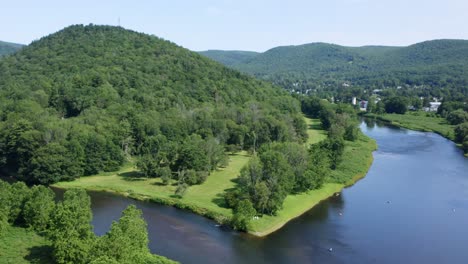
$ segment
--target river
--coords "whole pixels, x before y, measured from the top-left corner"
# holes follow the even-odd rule
[[[148,225],[151,252],[185,263],[396,263],[468,263],[468,161],[452,142],[434,133],[423,133],[379,125],[372,122],[364,123],[360,126],[363,132],[377,141],[379,148],[374,153],[374,161],[366,177],[353,186],[342,191],[339,196],[335,196],[323,202],[302,216],[288,223],[285,227],[265,238],[258,238],[219,227],[212,221],[196,215],[170,207],[136,201],[109,194],[92,192],[93,225],[97,234],[102,235],[108,230],[112,221],[118,219],[122,210],[129,204],[136,204],[143,212]]]

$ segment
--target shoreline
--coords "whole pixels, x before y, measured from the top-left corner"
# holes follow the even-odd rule
[[[331,197],[344,189],[353,185],[363,178],[364,178],[373,162],[373,157],[372,152],[377,148],[376,141],[364,135],[358,142],[353,142],[355,146],[348,146],[349,151],[353,151],[357,148],[362,147],[366,150],[368,157],[358,165],[359,171],[354,174],[350,180],[344,183],[325,183],[323,187],[319,189],[296,195],[289,195],[285,200],[283,209],[279,211],[277,216],[270,216],[264,215],[258,220],[252,220],[252,228],[246,233],[255,237],[262,238],[280,229],[289,222],[294,219],[299,217],[308,211],[312,209],[321,202]],[[224,212],[215,211],[187,200],[175,198],[150,195],[135,192],[129,189],[125,191],[102,185],[86,186],[82,186],[78,183],[68,182],[69,184],[58,183],[51,186],[58,189],[83,188],[89,191],[104,192],[113,194],[144,202],[149,202],[173,207],[191,212],[215,221],[219,224],[228,225],[232,214],[227,208]],[[343,161],[355,158],[352,152],[345,156]],[[111,177],[109,176],[96,176],[99,177]],[[346,171],[347,168],[341,168]]]
[[[453,142],[458,148],[462,148],[462,144],[455,142],[454,137],[453,125],[445,124],[446,128],[451,130],[445,131],[432,127],[429,127],[418,124],[403,123],[390,119],[392,118],[385,117],[381,115],[370,113],[365,113],[360,115],[363,117],[375,119],[383,122],[387,125],[400,128],[422,132],[431,132],[439,135]],[[466,157],[468,157],[468,153],[462,154]],[[423,119],[426,117],[422,116],[421,118]],[[437,125],[442,125],[441,123]],[[404,116],[406,115],[401,115]]]
[[[312,209],[319,204],[345,189],[351,187],[365,177],[371,166],[374,160],[373,156],[373,152],[377,149],[377,144],[374,140],[364,135],[364,136],[368,141],[369,145],[372,145],[371,150],[369,153],[369,157],[365,160],[365,164],[360,168],[364,170],[357,173],[349,180],[345,183],[325,183],[323,187],[319,189],[310,191],[308,194],[300,194],[300,196],[310,195],[313,200],[310,204],[302,208],[291,217],[291,216],[286,220],[262,230],[255,231],[250,229],[249,234],[259,238],[265,237],[279,230],[289,222],[301,216],[305,213]],[[352,158],[352,156],[348,156],[347,158]],[[312,194],[316,194],[315,196]],[[288,196],[288,198],[292,196]]]

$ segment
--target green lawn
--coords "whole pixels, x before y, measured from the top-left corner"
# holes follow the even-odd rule
[[[230,161],[227,167],[214,171],[203,184],[189,187],[185,195],[181,199],[174,197],[175,185],[163,186],[160,179],[139,178],[134,165],[130,163],[118,172],[80,178],[72,182],[62,182],[54,185],[60,188],[84,188],[88,190],[108,191],[131,197],[136,199],[145,200],[171,205],[181,208],[190,210],[198,214],[203,215],[221,222],[228,220],[232,214],[231,209],[225,207],[223,197],[225,191],[236,186],[234,181],[238,176],[241,169],[249,160],[250,156],[245,152],[241,152],[230,156]],[[258,236],[264,236],[278,229],[290,220],[301,215],[322,200],[339,191],[346,185],[342,183],[328,183],[321,189],[302,194],[288,196],[284,203],[283,210],[280,210],[277,216],[264,216],[257,220],[253,220],[252,227],[249,232]],[[365,141],[361,140],[346,147],[343,164],[350,164],[359,169],[349,170],[351,166],[345,165],[340,168],[341,174],[347,175],[349,179],[362,177],[370,165],[369,156],[372,157],[371,151],[376,147],[368,147],[356,152],[362,146],[375,146],[375,142],[370,140]],[[309,128],[308,132],[309,136],[307,144],[315,143],[326,138],[326,132],[321,130],[319,120],[313,119],[306,119]]]
[[[32,263],[39,264],[54,263],[50,257],[51,253],[51,248],[45,238],[40,236],[35,233],[24,228],[8,226],[0,235],[0,263],[5,264],[13,264]]]
[[[246,152],[242,152],[229,156],[230,160],[229,165],[225,168],[221,168],[211,173],[207,179],[203,184],[189,187],[183,198],[180,199],[173,196],[177,187],[173,184],[167,186],[163,185],[160,178],[151,179],[135,177],[136,173],[136,169],[130,164],[120,171],[112,174],[83,177],[71,182],[61,182],[53,185],[60,188],[84,188],[88,190],[105,191],[111,191],[138,199],[142,200],[151,199],[167,204],[184,204],[193,207],[193,210],[206,209],[217,214],[225,215],[227,217],[231,217],[231,209],[223,207],[224,200],[220,196],[228,189],[233,188],[235,184],[233,180],[238,176],[242,167],[248,162],[249,158]]]
[[[314,144],[326,138],[328,136],[327,135],[326,131],[321,128],[321,124],[319,119],[315,119],[305,118],[308,129],[307,131],[308,137],[306,144],[311,145],[309,144]]]
[[[370,115],[365,116],[374,116],[378,119],[383,121],[390,122],[391,124],[413,130],[428,132],[434,132],[452,140],[454,139],[454,126],[449,124],[445,118],[431,116],[427,116],[426,112],[418,111],[420,112],[408,112],[404,115],[396,114]]]

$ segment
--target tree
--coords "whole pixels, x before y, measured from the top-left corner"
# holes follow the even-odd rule
[[[385,112],[385,103],[383,101],[379,101],[376,105],[376,108],[375,113],[380,114],[384,114]]]
[[[462,143],[468,135],[468,122],[464,122],[456,126],[454,130],[455,134],[455,141],[459,143]]]
[[[146,223],[142,216],[142,212],[133,205],[129,205],[122,213],[122,215],[118,222],[113,222],[108,233],[98,240],[97,249],[95,253],[96,257],[109,259],[113,260],[117,263],[127,264],[142,263],[143,256],[150,254],[148,247],[148,236]]]
[[[54,192],[50,189],[46,187],[40,185],[38,186],[33,186],[31,189],[31,198],[25,203],[24,212],[24,216],[25,224],[30,227],[39,232],[42,232],[47,230],[50,224],[51,215],[55,208],[55,202],[54,200],[55,196]]]
[[[1,236],[3,230],[8,226],[8,222],[10,210],[10,185],[6,182],[0,180],[0,234]]]
[[[10,189],[9,202],[8,202],[10,210],[9,211],[9,223],[18,223],[22,224],[24,221],[24,217],[23,215],[25,203],[30,199],[31,193],[29,189],[24,182],[16,182],[10,185]]]
[[[72,165],[75,161],[69,159],[68,151],[65,147],[57,143],[50,143],[38,149],[35,153],[30,162],[30,165],[28,169],[33,180],[33,182],[38,182],[46,185],[54,183],[66,179],[70,180],[77,177],[82,175],[70,175],[69,169],[73,167]]]
[[[330,162],[328,156],[324,154],[319,144],[315,144],[310,146],[306,171],[298,177],[296,177],[296,188],[295,186],[297,192],[302,192],[314,189],[320,188],[323,184],[330,173]]]
[[[403,97],[398,97],[394,96],[389,98],[385,101],[385,110],[387,113],[391,113],[404,114],[407,110],[407,103],[405,98]]]
[[[243,231],[247,231],[249,227],[250,223],[250,222],[255,215],[256,215],[256,211],[253,206],[250,200],[246,199],[242,199],[244,200],[239,201],[237,205],[234,210],[233,215],[231,222],[234,229],[240,230]]]
[[[183,197],[184,196],[186,191],[188,187],[188,185],[184,182],[179,182],[177,187],[175,191],[175,195],[179,197]]]
[[[336,169],[339,164],[341,161],[344,150],[344,140],[339,138],[328,138],[319,143],[319,145],[324,152],[324,153],[328,153],[328,156],[330,160],[330,164],[332,169]]]
[[[376,100],[375,96],[371,96],[368,101],[367,107],[366,111],[369,113],[375,113],[377,109],[377,107],[375,101]]]
[[[448,122],[452,125],[457,125],[466,122],[468,122],[468,113],[461,109],[459,109],[449,113],[447,117]]]
[[[53,251],[53,255],[56,262],[61,264],[76,263],[88,263],[90,260],[90,254],[95,242],[95,237],[92,231],[91,220],[92,218],[90,198],[83,189],[73,189],[65,192],[63,201],[58,203],[55,210],[52,215],[51,227],[48,232],[48,236],[52,243]]]

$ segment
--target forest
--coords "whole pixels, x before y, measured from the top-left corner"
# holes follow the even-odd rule
[[[50,184],[104,171],[116,171],[125,161],[134,160],[144,176],[178,180],[181,186],[203,183],[212,170],[226,163],[226,150],[244,150],[257,151],[268,142],[304,142],[307,136],[299,100],[293,98],[281,88],[237,72],[198,54],[156,37],[112,26],[75,25],[35,41],[18,52],[0,59],[0,170],[3,175],[8,175],[31,184]]]
[[[126,208],[117,222],[113,222],[111,228],[105,235],[98,237],[93,233],[93,228],[91,224],[92,216],[90,198],[84,189],[67,190],[64,194],[63,200],[56,202],[55,193],[47,187],[40,185],[29,187],[22,182],[18,182],[11,184],[0,180],[0,236],[11,225],[22,227],[37,233],[50,241],[51,253],[50,258],[56,263],[77,263],[89,263],[93,264],[104,263],[125,263],[129,264],[138,263],[156,264],[175,263],[163,257],[151,254],[148,247],[148,235],[145,221],[142,217],[142,212],[133,205]]]
[[[12,43],[1,41],[0,42],[0,57],[3,56],[11,54],[17,51],[23,47],[23,45],[19,44]]]
[[[229,66],[262,79],[268,80],[290,91],[332,97],[339,91],[351,89],[350,87],[358,87],[368,91],[375,89],[406,87],[410,89],[426,89],[437,90],[444,88],[454,93],[468,94],[468,79],[465,73],[468,68],[468,40],[434,40],[419,43],[405,47],[376,46],[348,47],[324,43],[314,43],[295,46],[289,46],[277,47],[254,56],[238,56],[230,51],[220,52],[202,52],[200,53],[225,64],[225,58],[230,56],[231,60]],[[232,57],[237,58],[237,62],[232,62]]]

